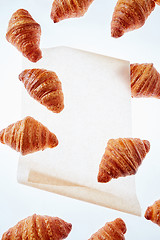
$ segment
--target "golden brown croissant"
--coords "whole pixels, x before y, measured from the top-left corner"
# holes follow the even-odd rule
[[[65,19],[70,18],[80,17],[84,15],[87,11],[89,7],[93,1],[94,0],[54,0],[53,4],[52,5],[51,14],[51,18],[55,23]]]
[[[26,69],[28,70],[24,70],[19,76],[19,79],[23,82],[26,89],[30,95],[32,97],[45,106],[50,110],[56,113],[58,113],[62,111],[64,107],[64,95],[63,95],[61,83],[57,76],[55,72],[44,70],[46,69]]]
[[[3,240],[16,240],[14,239],[21,240],[41,240],[39,239],[46,240],[50,240],[48,239],[57,240],[61,240],[66,238],[70,232],[72,228],[72,224],[68,223],[61,219],[57,217],[43,216],[34,214],[34,215],[28,217],[24,219],[19,222],[13,227],[3,234],[2,239]]]
[[[14,12],[9,22],[8,28],[6,36],[6,39],[12,44],[21,52],[22,52],[23,56],[27,57],[30,61],[35,62],[37,62],[41,57],[42,59],[42,53],[39,47],[40,43],[41,29],[40,25],[34,20],[27,10],[22,9],[18,9],[15,13]]]
[[[18,121],[15,123],[10,125],[6,128],[0,131],[0,141],[1,143],[9,145],[10,147],[24,155],[38,151],[43,150],[47,148],[52,148],[57,146],[58,145],[58,141],[56,136],[48,130],[48,128],[43,125],[39,122],[33,118],[29,116],[27,116],[22,120]]]
[[[152,63],[150,64],[131,64],[130,67],[131,86],[131,91],[132,97],[151,97],[160,98],[160,75],[154,67]]]
[[[150,149],[150,145],[149,141],[136,138],[120,138],[116,139],[111,139],[108,141],[106,149],[101,161],[99,168],[98,178],[98,182],[108,182],[113,178],[115,178],[124,177],[128,175],[132,175],[136,173],[139,167],[146,155],[149,151]]]
[[[155,4],[154,0],[118,0],[117,4],[116,4],[112,18],[111,25],[111,36],[116,38],[120,37],[126,32],[131,31],[135,29],[137,29],[143,26],[146,20],[151,13],[154,9],[155,8]]]
[[[160,226],[160,200],[156,200],[158,201],[155,201],[153,205],[148,207],[145,213],[145,217],[147,220],[151,220],[154,224],[155,223]]]
[[[123,240],[125,239],[124,235],[126,232],[127,231],[126,226],[124,222],[121,218],[118,218],[111,222],[107,222],[105,225],[89,238],[89,240]]]

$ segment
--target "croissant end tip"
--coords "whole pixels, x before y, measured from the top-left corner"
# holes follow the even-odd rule
[[[68,234],[72,229],[72,224],[70,223],[67,224]]]
[[[54,23],[58,23],[60,20],[59,16],[58,18],[56,12],[54,9],[54,7],[52,7],[52,11],[51,12],[50,17],[53,21]]]
[[[144,217],[148,220],[150,220],[152,217],[152,212],[153,212],[151,207],[148,207],[145,213]]]
[[[124,34],[123,31],[117,28],[115,29],[116,28],[112,28],[111,31],[111,37],[115,38],[119,38],[120,37]]]
[[[155,3],[160,6],[160,0],[155,0]]]
[[[122,233],[125,234],[127,230],[126,224],[125,223],[121,218],[117,218],[116,220],[115,218],[115,222],[119,229],[121,229]]]
[[[27,70],[25,70],[21,72],[18,77],[20,81],[24,82],[23,81],[24,77],[27,72]]]
[[[57,17],[50,15],[50,16],[54,23],[58,23],[60,21]]]
[[[56,135],[50,132],[49,139],[49,148],[52,148],[56,147],[59,143],[57,138]]]
[[[143,140],[143,142],[145,146],[146,152],[148,153],[150,149],[150,142],[147,140]]]
[[[36,62],[42,58],[42,53],[40,49],[37,49],[33,51],[28,55],[30,56],[27,56],[30,61],[35,62]]]
[[[4,137],[4,130],[1,130],[0,133],[0,142],[4,144],[3,135]]]
[[[110,176],[105,174],[105,175],[101,173],[99,173],[97,178],[98,182],[102,183],[106,183],[110,181],[111,179],[111,177]]]

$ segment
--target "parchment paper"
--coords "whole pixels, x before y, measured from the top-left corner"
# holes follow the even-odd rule
[[[18,182],[73,198],[108,207],[136,215],[140,215],[141,211],[136,195],[135,181],[134,176],[127,177],[114,180],[108,183],[97,183],[97,176],[100,162],[109,138],[126,137],[131,137],[131,101],[129,69],[130,64],[126,61],[66,47],[57,47],[49,49],[43,49],[43,58],[36,64],[31,63],[27,60],[23,60],[23,70],[29,68],[44,68],[50,70],[55,71],[62,83],[62,87],[64,95],[65,107],[63,111],[59,114],[53,113],[29,96],[22,83],[22,118],[29,115],[38,120],[55,133],[59,141],[59,145],[55,148],[42,151],[24,156],[20,156],[18,168]]]

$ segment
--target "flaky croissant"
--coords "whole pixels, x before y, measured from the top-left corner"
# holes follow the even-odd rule
[[[29,116],[27,116],[22,120],[18,121],[15,123],[10,125],[6,128],[0,131],[0,142],[8,145],[15,150],[23,155],[24,155],[42,150],[46,149],[47,148],[53,148],[57,146],[58,145],[58,141],[56,135],[49,131],[48,128],[43,125],[39,122],[33,118]]]
[[[156,69],[154,67],[152,63],[151,64],[147,64],[131,64],[130,67],[131,86],[131,91],[132,97],[151,97],[160,98],[160,75]]]
[[[93,1],[93,0],[58,0],[54,0],[53,4],[52,5],[51,14],[51,18],[55,23],[65,19],[70,18],[80,17],[84,15],[87,11],[89,7]]]
[[[57,240],[61,240],[66,238],[70,232],[72,228],[72,224],[68,223],[61,219],[57,217],[43,216],[34,214],[34,215],[28,217],[18,222],[15,226],[11,228],[3,234],[2,239],[3,240],[13,240],[17,239],[26,240],[50,240],[48,239]]]
[[[116,4],[112,18],[111,25],[111,36],[116,38],[120,37],[126,32],[131,31],[135,29],[137,29],[143,26],[146,20],[151,13],[154,9],[155,8],[155,4],[154,0],[118,0],[117,4]]]
[[[108,141],[106,149],[99,166],[98,181],[99,182],[108,182],[113,178],[115,178],[124,177],[128,175],[132,175],[136,173],[143,160],[150,149],[150,145],[149,141],[136,138],[119,138],[117,139],[111,139]]]
[[[23,83],[26,89],[30,95],[32,97],[45,106],[50,110],[56,113],[58,113],[62,111],[64,107],[64,96],[62,90],[62,85],[55,72],[50,71],[43,69],[25,69],[19,76],[19,78]]]
[[[92,237],[87,240],[123,240],[125,239],[124,235],[126,232],[127,231],[126,226],[124,222],[121,218],[118,218],[111,222],[107,222],[104,226],[91,236]]]
[[[145,213],[145,218],[148,220],[150,220],[154,223],[160,226],[160,200],[156,200],[158,201],[155,201],[153,205],[148,207]]]
[[[6,39],[13,45],[21,52],[22,52],[23,56],[27,57],[30,61],[35,62],[42,58],[42,53],[39,47],[40,43],[41,29],[40,25],[34,20],[27,10],[22,9],[18,9],[15,13],[14,12],[9,22],[8,28],[6,36]]]

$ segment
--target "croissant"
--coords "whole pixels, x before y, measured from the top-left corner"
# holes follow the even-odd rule
[[[154,223],[160,226],[160,200],[156,200],[158,201],[155,201],[153,205],[148,207],[145,213],[145,218],[148,220],[150,220]]]
[[[56,136],[52,133],[43,125],[39,122],[33,118],[29,116],[27,116],[22,120],[18,121],[15,123],[10,125],[6,128],[0,131],[0,142],[8,145],[15,150],[23,155],[46,149],[47,148],[52,148],[57,146],[58,145],[58,141]]]
[[[54,0],[53,4],[52,5],[51,14],[51,18],[55,23],[65,19],[70,18],[80,17],[84,15],[87,11],[89,7],[93,1],[93,0],[58,0]]]
[[[154,0],[118,0],[113,13],[111,24],[111,36],[115,38],[121,37],[125,32],[131,31],[135,29],[137,29],[143,26],[146,20],[151,13],[154,9],[155,8],[155,4]]]
[[[119,138],[117,139],[111,139],[108,141],[106,149],[99,166],[98,181],[99,182],[108,182],[113,178],[126,177],[124,176],[130,175],[134,175],[137,171],[143,160],[150,149],[150,145],[149,141],[136,138]]]
[[[24,240],[28,239],[29,240],[39,240],[41,239],[46,240],[50,239],[55,240],[61,240],[66,238],[70,232],[72,228],[72,225],[57,217],[43,216],[34,214],[34,215],[28,217],[18,222],[15,226],[11,228],[3,234],[2,239],[3,240],[12,240],[19,239]]]
[[[62,111],[64,107],[64,97],[63,95],[61,83],[57,76],[55,72],[44,70],[46,69],[27,69],[22,72],[19,76],[20,81],[22,81],[26,89],[30,95],[32,97],[45,106],[50,110],[56,113],[58,113]]]
[[[111,222],[108,222],[100,229],[89,238],[89,240],[123,240],[125,239],[124,235],[126,232],[127,231],[126,226],[124,222],[121,218],[118,218]]]
[[[132,97],[151,97],[160,98],[160,75],[154,67],[152,63],[150,64],[131,64],[130,67],[131,86],[131,91]]]
[[[40,43],[41,29],[40,25],[34,20],[27,10],[22,9],[18,9],[15,13],[14,12],[9,22],[8,29],[6,35],[6,39],[12,44],[21,52],[22,52],[23,56],[27,57],[30,61],[35,62],[42,58],[42,53],[39,47]]]

